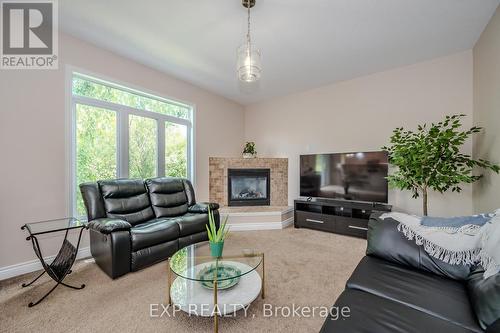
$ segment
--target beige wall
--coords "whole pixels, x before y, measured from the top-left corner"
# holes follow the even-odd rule
[[[473,49],[474,61],[474,123],[485,128],[485,132],[474,140],[474,153],[475,157],[488,159],[496,163],[500,163],[500,7],[498,7],[495,14],[484,31]],[[482,180],[475,184],[473,189],[474,209],[477,212],[482,212],[489,211],[500,208],[500,176],[490,172],[485,172],[485,176]]]
[[[0,190],[0,268],[34,259],[34,254],[19,226],[27,222],[68,216],[68,186],[66,177],[68,150],[65,129],[65,65],[72,65],[111,78],[167,96],[196,104],[195,140],[196,189],[199,200],[208,200],[208,156],[238,156],[243,145],[244,118],[243,109],[240,105],[196,87],[66,35],[61,35],[59,40],[60,50],[59,70],[26,70],[0,71],[0,153],[0,174],[2,178]],[[55,239],[45,239],[47,254],[52,254],[57,244]]]
[[[67,152],[65,81],[66,65],[71,65],[113,79],[191,103],[196,104],[196,190],[200,200],[208,200],[208,156],[239,157],[244,139],[256,141],[260,157],[289,157],[289,203],[298,196],[298,156],[303,153],[380,150],[395,127],[440,120],[445,114],[460,113],[468,114],[464,125],[472,126],[473,94],[473,63],[472,50],[429,61],[367,76],[291,95],[245,108],[221,97],[66,35],[60,38],[60,69],[56,71],[0,71],[0,153],[0,173],[3,177],[0,192],[0,268],[34,259],[32,251],[19,227],[26,222],[68,216]],[[499,17],[498,12],[474,50],[474,70],[476,122],[487,127],[487,135],[477,143],[476,153],[499,160],[498,151],[491,149],[499,140],[494,125],[500,122],[499,113],[487,110],[499,110],[498,95],[490,87],[499,86],[498,63],[493,63],[493,59],[499,59],[498,43]],[[430,195],[430,213],[434,215],[467,214],[472,212],[472,188],[466,186],[462,194]],[[421,213],[421,201],[411,199],[410,194],[391,190],[389,200],[395,209],[415,213]],[[477,188],[478,197],[499,198],[493,194],[493,186],[482,186]],[[47,254],[52,254],[57,245],[56,239],[43,239],[48,249]],[[476,200],[476,208],[481,210],[481,203],[488,210],[499,205],[483,200]],[[464,149],[470,153],[472,148],[469,142]]]
[[[288,96],[248,107],[245,111],[245,131],[246,139],[256,142],[258,152],[260,157],[289,157],[289,203],[299,196],[299,155],[307,153],[364,151],[379,150],[381,146],[387,143],[393,129],[398,126],[413,127],[420,123],[440,120],[446,114],[462,113],[469,116],[465,119],[465,126],[472,125],[472,51],[466,51],[461,53],[421,63],[351,80]],[[448,193],[444,196],[433,193],[430,197],[430,215],[470,214],[472,210],[471,187],[466,186],[460,195]],[[421,201],[412,199],[408,192],[390,191],[389,200],[395,209],[415,213],[421,213]],[[465,148],[467,152],[471,152],[470,142]]]

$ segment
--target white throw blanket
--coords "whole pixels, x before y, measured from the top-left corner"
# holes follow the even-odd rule
[[[434,257],[452,265],[458,265],[460,264],[471,265],[477,262],[479,254],[481,250],[481,234],[480,230],[484,227],[469,225],[459,228],[452,228],[430,227],[421,225],[421,218],[414,215],[409,215],[402,213],[393,212],[391,213],[386,213],[380,216],[381,219],[392,218],[399,222],[398,229],[401,232],[410,240],[415,239],[416,245],[423,245],[425,251]]]
[[[454,265],[471,265],[479,263],[485,270],[484,278],[494,275],[500,271],[500,208],[494,214],[490,221],[482,226],[468,224],[459,228],[447,227],[430,227],[421,225],[421,217],[396,212],[381,214],[380,219],[391,218],[399,222],[398,229],[401,232],[410,240],[415,240],[417,245],[423,245],[425,251],[434,257],[447,263]]]
[[[500,271],[500,217],[497,213],[497,216],[484,226],[482,231],[481,250],[479,254],[479,258],[481,266],[485,269],[484,277],[485,279],[496,274]]]

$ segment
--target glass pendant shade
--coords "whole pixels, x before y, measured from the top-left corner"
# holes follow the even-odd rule
[[[259,80],[261,76],[262,69],[261,56],[260,50],[253,45],[247,43],[238,48],[237,70],[239,79],[244,82],[255,82]]]

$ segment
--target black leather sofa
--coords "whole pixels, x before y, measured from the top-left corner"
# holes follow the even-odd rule
[[[330,315],[325,321],[320,333],[373,333],[398,332],[405,333],[489,332],[500,332],[500,274],[484,280],[482,276],[483,270],[479,267],[449,265],[428,255],[421,246],[416,245],[414,241],[410,241],[397,231],[397,221],[390,219],[380,220],[378,215],[373,215],[369,221],[367,256],[363,258],[347,282],[345,291],[340,295],[334,305],[335,309],[349,307],[350,313],[342,318]]]
[[[111,278],[116,278],[129,272],[138,270],[168,258],[179,249],[194,243],[208,240],[205,226],[208,222],[208,206],[213,210],[217,227],[219,223],[218,204],[210,204],[196,203],[195,194],[191,183],[186,179],[166,177],[143,180],[130,179],[105,180],[94,183],[82,183],[80,187],[87,213],[89,223],[90,243],[91,252],[98,266]]]

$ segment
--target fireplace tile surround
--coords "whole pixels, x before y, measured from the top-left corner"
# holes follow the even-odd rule
[[[288,206],[288,158],[249,158],[251,159],[237,158],[211,157],[209,159],[209,201],[218,203],[222,206],[228,206],[228,169],[256,169],[261,168],[266,169],[270,169],[270,206]]]

